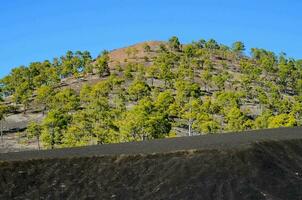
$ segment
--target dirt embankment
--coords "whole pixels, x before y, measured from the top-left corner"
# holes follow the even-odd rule
[[[119,151],[120,145],[112,145],[105,147],[98,155],[90,148],[80,148],[76,150],[80,153],[86,151],[87,155],[74,156],[70,150],[45,151],[41,154],[36,154],[31,158],[26,153],[23,160],[15,154],[2,154],[0,166],[0,199],[153,199],[248,199],[287,199],[291,200],[302,199],[302,132],[300,128],[295,129],[280,129],[261,132],[254,132],[245,134],[230,134],[218,136],[213,136],[215,140],[222,138],[220,142],[225,145],[215,144],[211,137],[195,137],[191,140],[187,139],[182,141],[177,139],[155,141],[161,149],[154,154],[146,153],[141,149],[142,154],[135,153],[130,146],[138,147],[139,143],[125,144],[123,145],[130,148],[124,150],[127,155],[120,155]],[[183,151],[166,152],[161,143],[171,145],[170,150],[179,150],[171,144],[176,144],[185,147]],[[146,147],[147,151],[151,150],[154,143],[141,143]],[[200,141],[193,144],[193,149],[186,148],[188,141]],[[105,148],[113,150],[112,154],[106,153]],[[195,148],[198,142],[200,148]],[[203,139],[208,143],[202,144]],[[56,154],[58,158],[50,156]],[[4,155],[11,155],[10,159]]]

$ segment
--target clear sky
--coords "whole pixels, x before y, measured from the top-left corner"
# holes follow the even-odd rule
[[[86,0],[51,0],[47,1],[37,0],[2,0],[0,6],[0,77],[8,74],[11,68],[28,64],[34,61],[41,61],[62,55],[68,50],[89,50],[94,57],[104,49],[110,50],[146,40],[166,40],[174,35],[178,36],[183,43],[195,40],[213,38],[219,42],[228,45],[237,40],[243,41],[248,49],[252,47],[259,47],[271,50],[277,53],[286,52],[288,56],[298,59],[302,57],[301,53],[302,41],[302,0],[296,0],[212,0]]]

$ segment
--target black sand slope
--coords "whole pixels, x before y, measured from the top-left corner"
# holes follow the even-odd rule
[[[278,200],[282,199],[295,200],[302,199],[302,128],[287,129],[281,129],[246,132],[248,133],[190,137],[135,143],[97,146],[84,148],[65,149],[50,151],[0,154],[0,199],[153,199],[232,199],[236,200],[247,199],[274,199]]]
[[[17,152],[2,154],[0,152],[0,161],[26,160],[33,159],[61,158],[94,156],[107,155],[122,155],[144,154],[163,153],[179,151],[192,150],[215,149],[223,149],[247,147],[253,143],[263,141],[276,141],[296,139],[302,139],[302,127],[297,127],[295,128],[290,128],[270,129],[264,130],[248,131],[241,133],[230,133],[213,135],[209,135],[186,137],[182,137],[166,139],[162,139],[140,142],[125,143],[119,144],[100,145],[85,147],[49,150],[37,151]]]

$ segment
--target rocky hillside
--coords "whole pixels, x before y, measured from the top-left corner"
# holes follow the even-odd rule
[[[17,102],[17,105],[15,105],[14,96],[6,93],[5,85],[2,85],[2,93],[4,93],[3,104],[12,106],[14,110],[10,110],[6,113],[6,117],[3,123],[3,128],[5,132],[13,132],[26,129],[28,123],[32,121],[42,121],[43,117],[38,105],[34,101],[35,94],[29,99],[30,103],[26,109],[26,112],[24,112],[24,106],[21,102]],[[164,42],[154,41],[140,43],[127,47],[113,50],[109,53],[110,61],[108,62],[108,66],[111,71],[116,71],[116,66],[120,65],[125,66],[128,61],[133,62],[139,62],[145,65],[149,63],[144,61],[145,57],[154,58],[157,54],[158,49],[160,44],[164,44]],[[57,83],[55,87],[60,90],[61,89],[69,88],[79,93],[81,89],[84,84],[94,85],[100,81],[106,79],[106,77],[100,77],[97,73],[97,69],[95,68],[90,72],[92,73],[83,74],[79,77],[70,76],[63,78]],[[145,45],[149,45],[154,52],[145,52],[143,48]],[[9,76],[7,76],[0,82],[5,83]],[[132,49],[134,49],[136,56],[132,57]],[[95,60],[91,60],[92,65],[96,65]]]
[[[29,127],[27,131],[28,136],[42,142],[44,148],[63,147],[145,140],[157,138],[247,130],[256,129],[298,126],[302,125],[302,61],[289,58],[284,54],[277,55],[272,52],[263,49],[253,48],[250,56],[245,55],[243,42],[236,42],[230,47],[218,43],[212,39],[207,41],[202,40],[188,44],[181,44],[177,37],[172,37],[169,41],[165,42],[154,41],[141,43],[125,48],[103,52],[96,58],[92,58],[87,51],[68,52],[60,58],[55,58],[51,61],[35,62],[26,67],[22,66],[12,70],[11,74],[1,80],[1,91],[5,97],[1,107],[1,118],[4,123],[3,130],[8,131],[22,131]]]

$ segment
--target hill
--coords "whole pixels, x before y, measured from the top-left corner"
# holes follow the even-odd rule
[[[42,142],[43,148],[52,148],[135,141],[189,135],[207,134],[258,129],[299,126],[302,124],[302,61],[289,58],[284,54],[277,55],[264,49],[252,48],[250,57],[244,54],[245,45],[241,42],[236,42],[230,47],[218,43],[212,39],[207,41],[202,40],[188,44],[181,44],[177,37],[171,37],[168,42],[153,41],[140,43],[129,47],[103,52],[96,58],[92,58],[87,51],[68,52],[60,58],[55,58],[51,61],[34,62],[29,65],[16,68],[6,77],[1,80],[1,91],[5,97],[1,107],[0,117],[4,120],[4,131],[23,131],[27,129],[26,136]]]
[[[228,199],[232,200],[243,199],[268,199],[275,200],[284,199],[297,200],[302,198],[301,181],[302,165],[301,151],[302,142],[301,127],[291,129],[278,129],[227,134],[187,137],[121,144],[100,145],[88,147],[39,151],[0,154],[0,199],[126,199]]]

